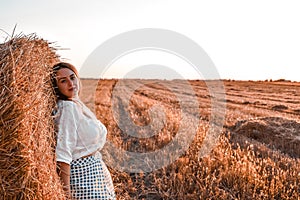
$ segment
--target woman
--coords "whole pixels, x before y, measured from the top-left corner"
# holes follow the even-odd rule
[[[57,128],[56,161],[57,161],[58,171],[60,177],[65,191],[70,198],[81,199],[115,199],[115,194],[112,180],[109,172],[106,166],[102,160],[99,150],[105,145],[107,131],[105,127],[96,117],[80,100],[78,96],[81,85],[77,70],[74,66],[68,63],[58,63],[53,68],[52,82],[57,98],[57,111],[55,115],[55,121]]]

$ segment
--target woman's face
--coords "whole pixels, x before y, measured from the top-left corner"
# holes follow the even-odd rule
[[[75,73],[71,70],[67,68],[62,68],[58,70],[56,74],[57,80],[57,85],[60,92],[68,98],[73,98],[78,96],[79,86],[79,82],[77,77]]]

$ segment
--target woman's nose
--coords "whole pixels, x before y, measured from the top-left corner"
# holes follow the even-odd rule
[[[69,86],[73,86],[73,81],[72,80],[68,80],[68,82]]]

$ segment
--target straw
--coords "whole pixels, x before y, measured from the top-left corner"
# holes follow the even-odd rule
[[[7,41],[0,45],[0,141],[0,190],[1,198],[6,199],[64,199],[62,188],[56,171],[54,145],[54,128],[51,116],[51,111],[54,105],[54,96],[50,80],[50,74],[53,65],[59,61],[55,48],[51,47],[51,43],[39,38],[34,34],[26,35],[21,34],[13,36]]]

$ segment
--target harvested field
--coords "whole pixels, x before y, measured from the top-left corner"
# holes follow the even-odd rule
[[[125,86],[134,90],[127,104],[120,92],[114,94],[115,87],[119,80],[83,80],[84,91],[81,95],[82,100],[96,112],[97,116],[108,128],[108,141],[118,148],[126,151],[140,153],[154,152],[163,148],[174,140],[182,126],[186,128],[197,126],[196,134],[192,139],[186,151],[176,160],[158,169],[152,171],[130,172],[130,167],[134,167],[135,162],[123,164],[127,170],[119,170],[109,164],[115,159],[122,161],[126,160],[118,151],[113,155],[104,148],[103,155],[110,168],[115,186],[118,199],[299,199],[300,189],[300,94],[300,83],[285,81],[233,81],[227,80],[223,81],[226,93],[226,114],[223,128],[217,143],[209,155],[199,158],[199,152],[210,126],[212,97],[204,81],[193,81],[189,82],[195,92],[194,94],[187,92],[182,85],[184,81],[176,80],[172,81],[154,80],[124,80]],[[187,103],[194,97],[199,101],[199,109],[188,109],[188,120],[182,123],[182,102]],[[149,134],[153,130],[159,130],[149,137],[141,137]],[[147,160],[141,160],[140,162],[152,164]],[[116,97],[117,101],[112,101],[112,94]],[[137,137],[129,135],[133,131]],[[148,129],[140,128],[147,125]],[[225,102],[225,98],[218,100]],[[193,119],[199,117],[198,122]],[[120,125],[120,119],[124,123]]]

